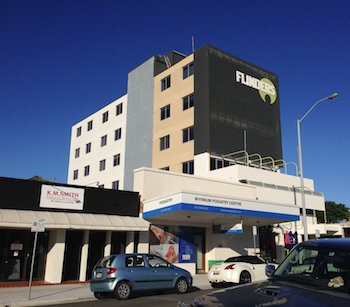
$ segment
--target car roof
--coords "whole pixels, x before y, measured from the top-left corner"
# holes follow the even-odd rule
[[[323,247],[338,248],[345,249],[349,249],[350,251],[350,238],[325,238],[327,239],[322,239],[306,241],[299,244],[305,246]]]

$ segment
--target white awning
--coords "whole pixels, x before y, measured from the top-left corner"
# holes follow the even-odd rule
[[[83,213],[57,212],[43,211],[18,210],[5,209],[0,209],[0,227],[12,228],[31,229],[33,218],[45,218],[45,229],[65,229],[88,230],[100,230],[123,231],[148,231],[149,227],[149,222],[139,217],[122,216],[114,215]]]

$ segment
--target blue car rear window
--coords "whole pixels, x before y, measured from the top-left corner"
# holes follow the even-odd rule
[[[102,258],[98,264],[97,263],[96,268],[109,268],[111,265],[115,257],[116,256],[110,255],[112,256],[109,256]]]

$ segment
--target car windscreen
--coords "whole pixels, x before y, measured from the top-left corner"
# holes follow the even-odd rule
[[[279,278],[324,289],[349,293],[350,289],[350,250],[346,250],[334,248],[330,248],[314,246],[300,245],[295,248],[285,259],[275,271],[272,277],[275,278]]]

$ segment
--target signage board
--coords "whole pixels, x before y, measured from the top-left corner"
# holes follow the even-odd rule
[[[32,223],[31,232],[44,232],[45,230],[45,219],[41,218],[33,218]]]
[[[62,186],[48,185],[42,185],[41,192],[40,203],[40,207],[45,208],[65,209],[78,210],[83,210],[84,202],[84,189],[67,187]]]
[[[243,230],[242,223],[237,223],[237,224],[219,225],[213,225],[213,233],[216,234],[242,234],[243,232]]]

